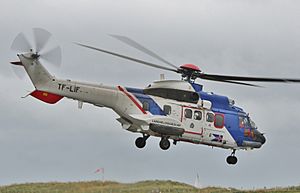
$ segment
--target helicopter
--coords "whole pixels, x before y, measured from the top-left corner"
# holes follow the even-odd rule
[[[119,116],[116,120],[121,124],[122,128],[128,131],[142,134],[135,141],[136,148],[145,148],[147,140],[150,136],[160,138],[159,147],[163,150],[169,150],[172,141],[174,146],[179,142],[184,142],[228,149],[232,152],[226,159],[227,164],[235,165],[238,160],[235,154],[237,150],[251,150],[260,148],[265,144],[266,139],[263,133],[259,131],[255,123],[243,109],[235,105],[235,101],[226,96],[219,95],[203,90],[203,85],[196,83],[196,79],[215,81],[223,83],[238,84],[243,86],[260,87],[252,82],[295,83],[300,83],[300,79],[252,77],[211,74],[201,71],[199,67],[193,64],[174,65],[139,43],[125,36],[110,35],[114,38],[156,59],[166,65],[160,65],[96,47],[80,43],[75,43],[82,47],[111,55],[151,67],[179,74],[181,78],[177,80],[165,80],[163,76],[160,81],[156,81],[143,88],[126,87],[119,85],[113,86],[60,79],[50,74],[44,66],[42,61],[47,61],[54,64],[59,65],[61,61],[61,48],[58,46],[48,51],[44,51],[52,34],[45,30],[40,28],[33,28],[35,47],[30,44],[23,32],[17,35],[11,46],[13,50],[17,51],[19,60],[11,62],[11,64],[23,67],[28,75],[35,89],[25,97],[30,96],[49,104],[55,104],[64,97],[78,101],[78,108],[82,108],[84,103],[92,104],[98,107],[106,107],[116,112]]]

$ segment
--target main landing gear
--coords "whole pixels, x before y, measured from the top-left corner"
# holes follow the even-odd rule
[[[143,137],[140,137],[136,139],[135,144],[138,148],[144,148],[146,144],[146,141],[149,137],[149,135],[143,135]]]
[[[135,142],[136,147],[140,148],[144,148],[146,144],[146,141],[149,137],[149,135],[143,135],[143,137],[138,137]],[[159,145],[162,150],[166,150],[169,149],[170,145],[170,141],[169,141],[168,137],[162,137],[160,142]]]
[[[159,145],[162,150],[166,150],[169,149],[170,145],[170,142],[167,137],[162,137],[160,142]]]
[[[235,151],[237,150],[234,149],[231,155],[227,157],[226,162],[227,160],[227,163],[231,165],[235,165],[236,164],[238,160],[236,156],[235,155]]]

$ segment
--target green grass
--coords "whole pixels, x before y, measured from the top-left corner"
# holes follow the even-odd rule
[[[0,193],[230,193],[253,193],[257,192],[262,193],[282,193],[286,192],[291,193],[300,193],[300,187],[295,187],[275,189],[270,189],[251,191],[243,191],[235,189],[230,189],[214,187],[209,187],[201,189],[194,188],[193,186],[182,183],[171,181],[162,181],[157,180],[153,181],[144,181],[130,184],[107,181],[107,182],[94,181],[88,182],[80,182],[58,183],[54,182],[48,183],[34,183],[20,184],[5,186],[0,187]]]

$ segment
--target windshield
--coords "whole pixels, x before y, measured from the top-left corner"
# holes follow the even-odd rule
[[[249,117],[250,124],[251,128],[256,129],[257,127],[254,121],[250,119],[252,118]]]
[[[251,120],[250,117],[240,116],[239,119],[239,127],[242,128],[249,128],[256,129],[256,125],[255,125],[254,121]]]

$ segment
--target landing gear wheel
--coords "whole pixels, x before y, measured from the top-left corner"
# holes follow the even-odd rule
[[[161,149],[164,150],[165,150],[169,149],[170,145],[170,141],[166,138],[162,138],[159,144]]]
[[[139,148],[144,148],[146,144],[146,139],[143,137],[138,137],[135,142],[135,145]]]
[[[226,160],[228,164],[233,165],[235,165],[236,164],[238,160],[236,156],[232,155],[228,156]]]
[[[226,160],[228,164],[233,165],[235,165],[236,164],[238,160],[236,156],[235,155],[236,149],[233,149],[233,151],[230,156],[228,156]]]

